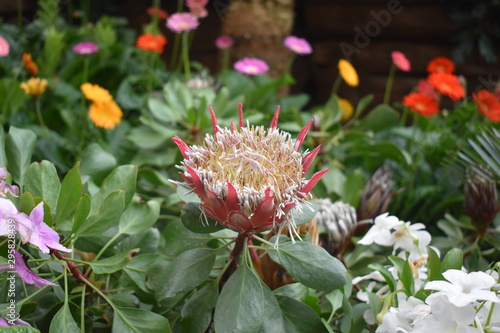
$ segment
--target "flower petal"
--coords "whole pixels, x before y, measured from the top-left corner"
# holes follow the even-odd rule
[[[181,153],[185,159],[189,159],[188,155],[185,153],[192,150],[191,149],[183,140],[176,136],[171,139],[177,144],[177,145],[181,152]]]
[[[277,126],[280,110],[280,106],[278,105],[276,109],[275,113],[273,117],[270,125],[270,129],[275,129]]]
[[[329,169],[328,168],[321,171],[315,173],[307,183],[301,190],[304,196],[312,190],[312,189],[317,183],[321,178]]]
[[[228,212],[235,211],[240,211],[240,208],[238,195],[237,191],[233,185],[229,182],[228,181],[227,185],[226,206]]]
[[[270,189],[268,188],[265,195],[265,199],[260,203],[252,217],[250,219],[253,225],[257,227],[261,226],[267,222],[271,221],[276,212],[276,207],[274,201],[274,196],[270,194]]]
[[[212,125],[214,134],[215,139],[216,138],[216,134],[220,131],[218,127],[218,122],[212,106],[213,105],[209,105],[209,109],[212,121]]]
[[[305,156],[304,157],[302,161],[302,174],[304,175],[308,170],[312,163],[314,159],[318,153],[321,147],[322,146],[319,146],[314,149],[314,150],[310,152]]]
[[[313,119],[311,119],[309,123],[301,130],[296,140],[295,146],[295,150],[298,151],[302,145],[306,135],[313,122]]]

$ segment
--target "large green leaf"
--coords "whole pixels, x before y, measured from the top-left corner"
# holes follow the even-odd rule
[[[90,267],[91,265],[93,271],[97,274],[110,274],[116,272],[120,270],[129,264],[133,259],[133,255],[138,252],[138,248],[133,250],[129,250],[123,251],[112,256],[101,260],[90,262]]]
[[[0,332],[3,333],[39,333],[41,332],[37,329],[32,327],[23,326],[19,325],[14,325],[16,326],[5,327],[1,326],[0,328]]]
[[[53,318],[50,325],[49,333],[77,333],[81,331],[71,314],[68,303],[64,303],[63,305]]]
[[[82,175],[87,175],[95,177],[106,173],[110,170],[115,166],[117,162],[115,157],[111,154],[103,149],[102,147],[95,143],[91,143],[85,150],[81,159],[80,171]]]
[[[0,125],[0,166],[7,166],[7,158],[5,150],[5,143],[6,137],[4,129]]]
[[[73,223],[71,231],[71,233],[75,233],[81,226],[84,223],[88,216],[90,211],[91,203],[91,199],[89,195],[85,194],[80,198],[75,210],[75,212],[73,216]]]
[[[282,332],[293,333],[313,332],[316,333],[326,333],[327,331],[320,318],[317,313],[308,306],[301,302],[286,296],[276,296],[283,315],[285,330]]]
[[[380,104],[373,109],[370,113],[363,118],[357,126],[357,129],[364,131],[370,130],[374,132],[379,132],[389,127],[397,125],[399,121],[399,116],[397,112],[391,107],[384,104]]]
[[[18,185],[22,186],[24,185],[25,173],[31,162],[31,158],[36,142],[36,134],[29,130],[21,129],[11,126],[9,130],[9,134],[7,136],[5,146],[5,150],[8,162],[8,169],[14,180]]]
[[[162,280],[162,284],[152,282],[156,287],[156,298],[160,301],[166,298],[173,297],[180,293],[186,292],[191,290],[206,280],[210,273],[214,264],[217,252],[209,249],[193,249],[185,252],[176,257],[163,273],[159,275]]]
[[[462,268],[463,262],[463,253],[460,249],[454,248],[447,252],[442,262],[441,271],[442,273],[450,269],[454,269],[459,270]]]
[[[192,295],[185,303],[181,313],[182,315],[181,325],[184,332],[197,333],[205,333],[212,319],[212,313],[216,305],[218,297],[218,287],[217,283],[210,283]]]
[[[118,191],[111,192],[101,203],[98,209],[89,217],[85,221],[76,232],[78,236],[88,236],[101,234],[113,226],[117,222],[125,208],[125,193],[121,190],[116,190]]]
[[[273,293],[265,283],[259,280],[261,284],[264,300],[264,309],[263,324],[259,333],[265,333],[286,332],[285,327],[284,321],[281,309],[277,300]]]
[[[165,257],[156,253],[150,253],[146,254],[135,256],[133,261],[128,264],[123,270],[139,288],[145,292],[150,292],[150,290],[146,284],[146,274],[147,270],[157,262],[161,260],[165,260]]]
[[[297,281],[311,288],[318,290],[331,290],[336,289],[342,286],[346,283],[346,270],[342,263],[337,259],[333,257],[323,248],[304,241],[301,242],[281,244],[278,248],[268,248],[267,251],[272,260],[282,265],[291,276]]]
[[[59,179],[55,166],[49,161],[44,160],[40,163],[34,162],[27,168],[25,176],[25,186],[24,190],[33,194],[34,197],[41,197],[51,207],[56,207],[57,202],[61,185]]]
[[[56,223],[60,222],[71,214],[76,208],[79,202],[82,195],[83,188],[81,179],[79,171],[79,162],[78,164],[74,167],[67,173],[62,182],[57,202],[56,215]]]
[[[168,319],[160,315],[144,309],[123,307],[114,306],[114,317],[112,329],[112,333],[142,333],[146,332],[151,333],[169,333],[171,332]]]
[[[200,248],[204,247],[207,242],[211,239],[211,236],[206,234],[195,233],[187,229],[180,220],[174,220],[169,223],[165,228],[163,234],[165,241],[165,255],[170,257],[174,257],[180,254],[185,251],[196,248]]]
[[[242,264],[230,277],[222,289],[215,309],[214,318],[215,331],[219,333],[250,333],[259,332],[263,323],[266,308],[264,300],[263,288],[259,279],[255,274],[246,264]]]
[[[160,213],[160,205],[157,201],[151,200],[147,202],[144,202],[138,198],[134,200],[123,213],[120,219],[119,228],[119,233],[134,234],[143,233],[157,221]]]
[[[124,203],[126,208],[131,201],[135,192],[137,173],[137,167],[134,165],[122,165],[113,170],[105,179],[99,191],[93,196],[92,200],[91,213],[92,213],[101,205],[102,201],[115,191],[120,190],[124,192]]]
[[[183,206],[181,214],[181,218],[182,222],[187,229],[193,232],[200,233],[210,233],[218,231],[224,228],[223,226],[211,219],[203,215],[199,207],[201,204],[194,202],[189,202]]]

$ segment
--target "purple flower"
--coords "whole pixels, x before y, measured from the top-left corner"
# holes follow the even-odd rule
[[[217,38],[215,42],[216,46],[221,49],[226,49],[232,46],[233,44],[233,40],[231,37],[227,36],[221,36]]]
[[[17,196],[19,192],[19,188],[4,181],[9,175],[8,171],[7,170],[4,166],[0,166],[0,197],[5,197],[7,193],[9,193],[14,196]]]
[[[29,216],[32,223],[31,227],[32,231],[31,236],[28,242],[40,248],[43,253],[48,253],[50,252],[49,248],[65,252],[71,252],[72,250],[68,249],[60,244],[59,243],[59,236],[56,231],[55,231],[43,222],[44,214],[43,206],[43,202],[40,202],[32,211]]]
[[[41,289],[44,285],[53,286],[57,286],[57,285],[36,275],[30,268],[27,263],[27,256],[22,256],[17,250],[13,250],[15,261],[14,265],[15,269],[19,276],[24,282],[28,284],[32,284]],[[0,266],[0,271],[12,270],[9,264]]]
[[[9,54],[10,50],[9,44],[8,44],[7,40],[0,36],[0,57],[6,56]]]
[[[190,13],[177,13],[172,15],[167,19],[166,24],[167,27],[174,32],[178,33],[192,30],[197,28],[199,24],[198,18]]]
[[[19,212],[12,202],[5,198],[0,198],[0,236],[8,236],[14,234],[16,231],[20,234],[22,242],[24,243],[28,242],[31,236],[31,222],[26,214]]]
[[[78,54],[85,55],[96,53],[99,49],[98,45],[92,42],[80,42],[73,47],[73,51]]]
[[[312,49],[310,44],[305,39],[294,36],[289,36],[284,39],[284,46],[291,50],[293,52],[297,54],[303,55],[312,53]]]
[[[260,59],[256,58],[244,58],[234,63],[234,67],[238,72],[249,75],[261,75],[268,71],[269,67],[266,62]]]

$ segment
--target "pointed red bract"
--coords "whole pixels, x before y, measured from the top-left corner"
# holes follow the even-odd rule
[[[298,152],[302,145],[306,135],[313,122],[313,119],[311,119],[309,123],[301,130],[296,140],[295,146],[295,150]]]
[[[321,178],[329,169],[328,168],[321,171],[315,173],[307,183],[301,190],[301,191],[304,195],[304,196],[308,194]]]
[[[214,133],[214,138],[216,138],[216,134],[219,132],[218,123],[215,113],[211,105],[209,105],[209,110],[211,115],[213,131]]]
[[[320,150],[321,146],[319,146],[314,149],[314,150],[310,152],[303,158],[302,165],[302,175],[306,175],[305,174],[308,170],[317,154]]]
[[[238,105],[239,109],[238,110],[239,118],[240,128],[246,127],[244,126],[243,111],[243,106],[240,102]]]
[[[182,139],[176,136],[171,139],[176,143],[176,144],[181,152],[182,156],[183,154],[184,159],[189,159],[188,155],[185,153],[192,150],[190,148]]]
[[[237,191],[233,185],[229,182],[227,182],[227,187],[226,204],[227,210],[228,212],[240,210],[238,194]]]
[[[277,126],[280,110],[280,106],[278,105],[276,109],[275,113],[273,117],[270,125],[270,129],[278,128],[277,127]]]

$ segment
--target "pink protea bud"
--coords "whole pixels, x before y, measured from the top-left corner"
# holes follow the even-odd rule
[[[231,128],[220,128],[212,108],[210,106],[214,135],[207,135],[202,146],[187,146],[178,136],[173,139],[180,149],[184,159],[179,167],[184,182],[175,182],[192,191],[201,199],[201,208],[204,214],[226,227],[239,233],[263,232],[274,227],[295,227],[295,223],[290,217],[290,211],[296,206],[299,210],[308,194],[328,169],[317,172],[308,181],[304,177],[319,149],[303,153],[299,151],[311,122],[302,130],[296,140],[292,139],[290,134],[277,128],[279,106],[269,128],[262,126],[244,126],[242,107],[240,103],[239,108],[239,127],[232,124]]]

